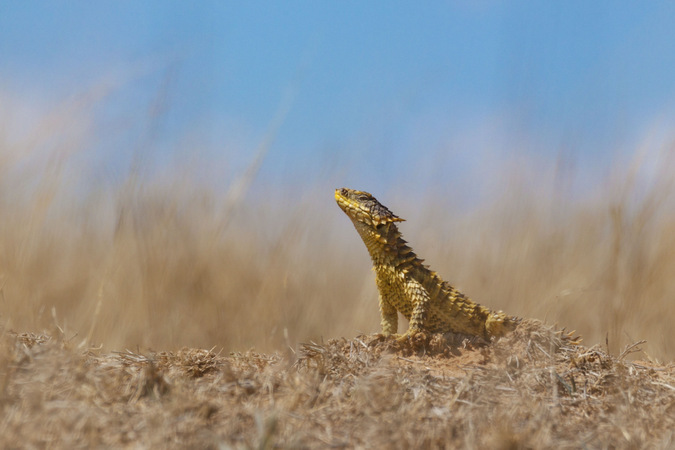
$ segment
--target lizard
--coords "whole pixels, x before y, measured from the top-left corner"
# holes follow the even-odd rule
[[[441,278],[420,259],[404,239],[396,224],[405,220],[393,213],[368,192],[341,188],[335,190],[335,198],[339,206],[351,220],[367,248],[373,263],[379,295],[382,335],[386,337],[392,336],[401,342],[425,332],[434,333],[460,333],[479,337],[488,341],[502,336],[515,329],[522,319],[507,315],[501,311],[493,311],[473,301]],[[398,335],[398,311],[410,321],[406,334]]]

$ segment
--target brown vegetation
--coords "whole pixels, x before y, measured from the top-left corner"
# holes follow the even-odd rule
[[[264,198],[247,198],[227,209],[218,194],[191,184],[180,176],[142,181],[134,174],[113,190],[93,187],[89,192],[72,192],[73,174],[63,167],[1,167],[0,194],[0,316],[9,330],[49,330],[55,320],[85,346],[103,344],[108,350],[139,346],[161,348],[221,346],[227,351],[252,347],[268,352],[301,342],[378,331],[377,295],[368,256],[352,227],[332,201],[330,188],[293,195],[276,190]],[[661,170],[639,186],[627,170],[605,193],[574,201],[551,194],[548,201],[516,183],[492,204],[466,212],[454,211],[441,199],[420,204],[408,195],[380,195],[394,211],[409,220],[402,225],[404,236],[440,275],[479,302],[515,315],[536,318],[578,330],[589,344],[608,342],[612,353],[637,340],[646,339],[645,351],[654,358],[673,360],[675,332],[668,319],[675,316],[675,219],[671,186],[675,165],[661,160]]]
[[[0,445],[123,446],[205,446],[223,443],[236,446],[383,446],[387,444],[468,447],[580,447],[667,447],[673,444],[675,406],[673,368],[656,361],[673,361],[675,334],[675,210],[672,197],[675,168],[671,149],[638,155],[630,165],[617,165],[604,181],[581,196],[565,191],[556,167],[504,169],[505,176],[496,180],[502,194],[473,208],[456,208],[446,195],[415,192],[413,183],[376,195],[406,221],[401,228],[410,244],[440,275],[479,302],[518,316],[536,318],[578,330],[588,346],[536,352],[517,347],[464,348],[460,343],[433,356],[390,351],[360,334],[378,332],[377,294],[367,254],[353,229],[331,199],[334,188],[344,184],[335,178],[303,188],[301,193],[281,186],[263,194],[246,192],[247,179],[222,194],[178,169],[164,177],[144,175],[141,169],[106,184],[93,183],[74,153],[84,147],[82,135],[58,134],[69,126],[52,117],[40,126],[59,138],[41,139],[36,132],[21,142],[0,136],[0,337]],[[621,350],[643,338],[641,364]],[[300,341],[328,344],[299,346]]]
[[[489,346],[449,342],[436,337],[436,344],[397,350],[394,343],[369,336],[332,340],[325,345],[305,344],[297,356],[264,355],[252,351],[220,355],[208,350],[183,349],[175,352],[123,352],[75,351],[63,337],[5,334],[1,340],[0,444],[3,448],[19,446],[30,448],[152,447],[157,448],[350,448],[354,447],[399,448],[671,448],[675,443],[675,368],[627,361],[625,357],[637,348],[630,347],[616,358],[597,347],[587,349],[556,337],[540,327],[524,324],[511,336]]]

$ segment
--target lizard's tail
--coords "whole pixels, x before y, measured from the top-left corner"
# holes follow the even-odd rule
[[[514,330],[522,320],[521,318],[506,315],[503,311],[491,312],[486,320],[485,327],[488,337],[500,337]]]

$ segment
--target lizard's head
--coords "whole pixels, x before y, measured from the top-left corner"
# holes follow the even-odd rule
[[[374,227],[393,222],[399,222],[404,220],[395,215],[374,197],[370,193],[344,188],[340,188],[335,190],[335,197],[337,202],[340,207],[350,218],[355,223],[359,222]]]

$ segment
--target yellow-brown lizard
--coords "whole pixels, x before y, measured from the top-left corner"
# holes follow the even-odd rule
[[[494,312],[474,302],[443,280],[423,263],[403,239],[395,222],[404,221],[366,192],[342,188],[335,191],[336,202],[352,221],[370,253],[376,275],[381,315],[382,335],[396,335],[398,323],[397,310],[410,321],[407,333],[397,338],[402,341],[420,332],[441,333],[453,332],[482,337],[487,340],[502,336],[516,327],[521,320],[501,312]]]

